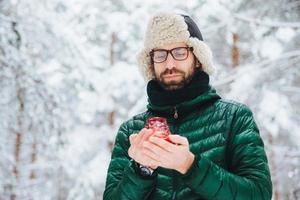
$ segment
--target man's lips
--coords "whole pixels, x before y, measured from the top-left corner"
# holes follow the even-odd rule
[[[174,78],[182,76],[181,74],[166,74],[168,75],[163,75],[164,78]]]

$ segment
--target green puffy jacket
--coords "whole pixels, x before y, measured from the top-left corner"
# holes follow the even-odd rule
[[[262,140],[258,129],[251,112],[245,105],[229,101],[222,100],[216,93],[214,89],[210,89],[209,91],[188,102],[185,102],[174,107],[159,107],[149,104],[148,111],[134,117],[128,121],[122,124],[117,135],[108,171],[106,185],[104,193],[104,200],[144,200],[148,199],[159,200],[164,200],[175,199],[182,200],[211,199],[230,200],[234,199],[243,200],[250,200],[271,199],[272,193],[272,187],[267,159]],[[153,116],[159,116],[166,117],[172,133],[180,134],[188,139],[190,146],[190,150],[195,156],[194,164],[184,176],[175,170],[160,168],[157,169],[157,176],[149,179],[144,179],[136,173],[133,162],[128,155],[129,141],[129,135],[139,132],[145,125],[145,120]]]

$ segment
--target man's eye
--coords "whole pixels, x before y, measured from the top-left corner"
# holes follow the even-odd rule
[[[175,52],[174,56],[179,56],[177,57],[185,56],[187,54],[184,52]]]
[[[153,55],[158,58],[162,58],[165,57],[165,53],[163,52],[157,52]]]

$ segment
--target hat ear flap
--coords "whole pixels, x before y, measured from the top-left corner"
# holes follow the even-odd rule
[[[213,65],[212,58],[212,52],[209,46],[204,43],[204,42],[199,40],[199,39],[191,37],[191,38],[188,39],[187,44],[188,46],[193,47],[193,52],[197,59],[198,59],[202,66],[202,70],[208,74],[211,75],[216,71]]]
[[[145,80],[150,80],[154,78],[154,73],[153,68],[151,63],[151,59],[150,56],[145,49],[143,49],[138,53],[137,58],[137,60],[139,68],[139,69],[143,75]]]

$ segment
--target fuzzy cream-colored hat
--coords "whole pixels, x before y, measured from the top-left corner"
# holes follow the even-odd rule
[[[154,72],[151,66],[151,61],[150,52],[155,48],[160,47],[166,44],[174,43],[178,42],[182,42],[186,43],[189,47],[193,47],[193,52],[196,57],[201,64],[203,71],[210,75],[214,73],[215,69],[212,63],[212,53],[210,47],[203,42],[202,35],[198,27],[194,21],[190,17],[186,15],[182,15],[171,13],[167,13],[159,13],[153,16],[150,20],[148,24],[145,36],[144,43],[144,47],[138,55],[137,59],[140,69],[146,80],[150,80],[154,78]]]

